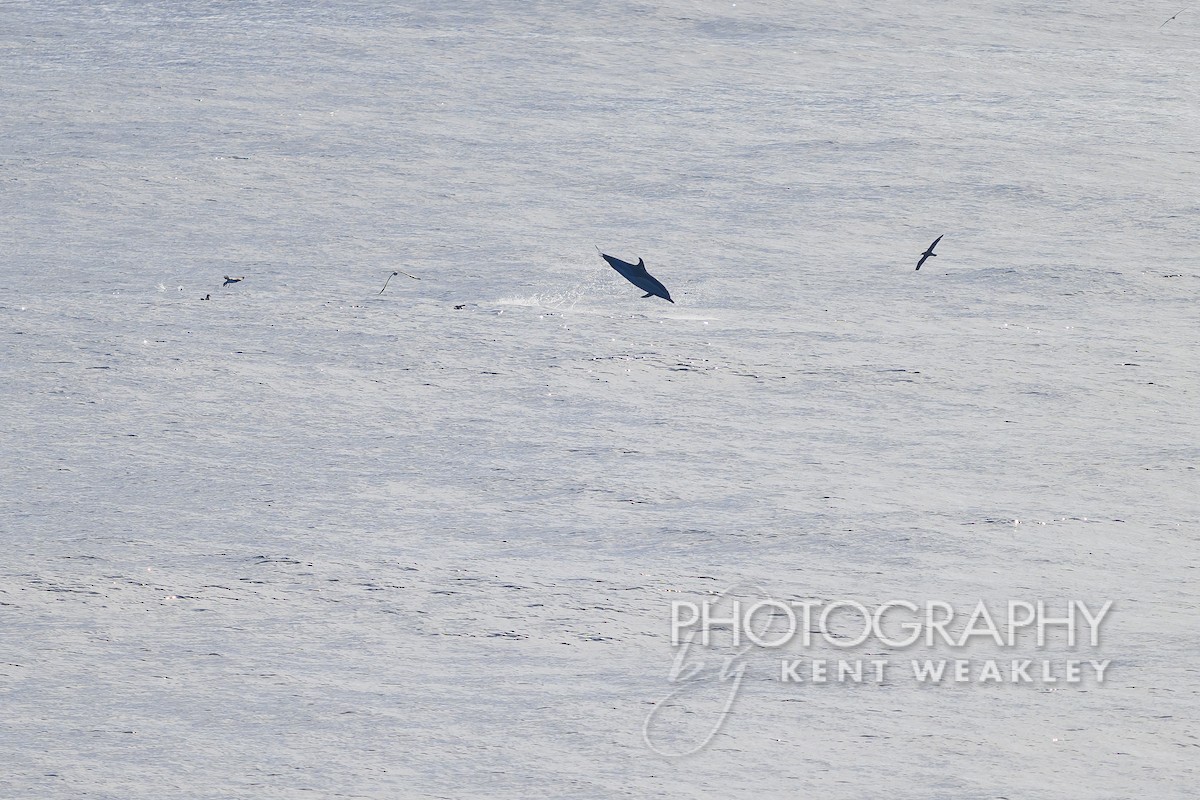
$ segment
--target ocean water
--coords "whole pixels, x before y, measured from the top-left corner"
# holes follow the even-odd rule
[[[0,796],[16,798],[579,797],[1191,798],[1198,775],[1195,617],[1200,513],[1198,179],[1200,13],[1147,5],[912,2],[901,8],[825,2],[407,3],[116,2],[98,6],[50,2],[0,4],[0,408]],[[687,681],[671,638],[671,602],[735,596],[836,601],[1114,603],[1099,646],[1017,648],[1023,658],[1110,660],[1104,682],[925,685],[903,676],[904,648],[820,649],[823,658],[891,657],[899,666],[886,682],[795,684],[780,681],[780,653],[722,646],[684,656],[707,671]],[[677,302],[645,299],[601,260],[596,249],[648,266]],[[979,645],[932,652],[977,660],[1011,654]],[[941,234],[936,257],[914,272],[920,252]],[[738,688],[717,666],[744,665]]]

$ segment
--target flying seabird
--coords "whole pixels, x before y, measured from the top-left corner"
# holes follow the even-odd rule
[[[642,298],[657,296],[674,303],[667,289],[656,279],[648,273],[642,259],[635,265],[601,253],[602,258],[615,270],[631,283],[647,293]]]
[[[400,271],[393,271],[388,277],[385,281],[384,287],[381,290],[379,294],[382,294],[390,281],[391,277],[395,277],[401,274],[405,275],[408,277],[419,280],[419,278],[410,274],[406,272]]]
[[[1183,9],[1168,19],[1160,25],[1160,29],[1165,26],[1169,22],[1174,20],[1178,15],[1184,11],[1188,10],[1192,6],[1188,6]]]
[[[229,285],[229,284],[244,281],[244,276],[234,278],[227,275],[224,277],[224,281],[223,286]]]
[[[944,235],[944,234],[936,238],[922,255],[915,269],[918,271],[929,257],[935,257],[934,249]]]

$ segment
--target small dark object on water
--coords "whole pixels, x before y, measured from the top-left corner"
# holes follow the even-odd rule
[[[223,286],[230,285],[228,284],[240,282],[244,280],[244,276],[234,278],[227,275],[224,277],[224,281]]]
[[[210,300],[210,296],[209,294],[205,294],[207,295],[201,300],[206,301]]]

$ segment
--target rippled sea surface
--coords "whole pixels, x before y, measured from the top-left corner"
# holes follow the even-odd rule
[[[1105,3],[797,3],[113,2],[0,3],[0,671],[0,795],[13,798],[954,798],[1191,798],[1200,775],[1195,625],[1200,505],[1199,11]],[[1114,602],[1099,646],[934,648],[944,658],[1108,659],[1106,681],[921,684],[903,672],[923,648],[827,647],[788,658],[890,658],[896,669],[884,682],[785,683],[771,649],[671,647],[671,602],[719,597],[862,603]],[[600,259],[596,249],[647,266],[677,301],[646,300]],[[943,233],[936,257],[914,272],[921,250]]]

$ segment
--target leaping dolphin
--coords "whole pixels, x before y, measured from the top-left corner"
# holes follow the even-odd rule
[[[633,285],[646,292],[643,298],[657,296],[674,303],[668,291],[663,284],[649,274],[642,259],[635,265],[605,254],[601,253],[602,258],[615,270]]]
[[[937,237],[922,255],[916,267],[918,271],[929,257],[936,257],[937,253],[934,253],[934,249],[944,235],[944,234]]]

